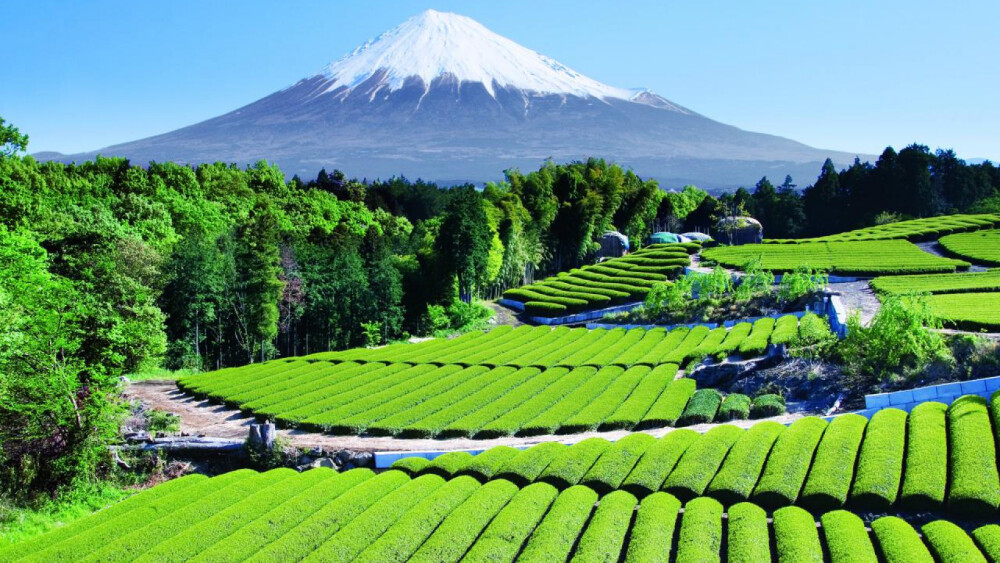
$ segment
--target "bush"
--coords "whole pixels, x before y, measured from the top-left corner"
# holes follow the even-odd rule
[[[438,525],[453,511],[470,497],[479,487],[479,483],[471,477],[459,477],[448,482],[407,512],[384,533],[376,539],[370,535],[362,538],[371,543],[362,550],[355,561],[362,562],[402,562],[408,559],[433,532]]]
[[[380,537],[405,515],[414,511],[427,513],[428,500],[431,505],[440,501],[439,491],[445,486],[445,482],[441,477],[434,475],[420,477],[404,484],[378,501],[367,510],[346,522],[338,529],[334,529],[334,534],[308,554],[310,558],[329,561],[343,561],[354,560],[371,542],[373,537]],[[453,492],[454,488],[449,487],[445,494]]]
[[[703,436],[699,433],[685,429],[679,429],[668,433],[650,446],[623,482],[621,488],[628,491],[641,498],[659,490],[682,456],[694,442]]]
[[[816,450],[815,458],[802,491],[801,504],[811,510],[820,513],[842,507],[846,501],[853,476],[859,448],[868,421],[865,417],[854,414],[846,414],[834,418],[825,432]]]
[[[557,491],[550,485],[543,483],[536,483],[526,487],[517,493],[489,524],[465,555],[463,559],[471,561],[512,561],[520,550],[525,541],[541,520],[557,496]]]
[[[438,475],[447,479],[455,475],[471,462],[474,457],[468,452],[456,451],[443,454],[431,460],[421,472],[421,474],[431,474]]]
[[[566,561],[576,541],[588,520],[599,497],[594,491],[584,486],[572,486],[561,493],[530,538],[522,553],[518,557],[517,561],[544,563],[551,561]]]
[[[947,503],[949,509],[959,513],[982,516],[995,514],[1000,501],[1000,478],[998,474],[995,444],[985,398],[968,394],[955,400],[948,410],[948,451],[949,483]]]
[[[841,510],[836,510],[823,515],[821,519],[827,549],[829,553],[831,563],[877,563],[878,559],[870,537],[863,520],[853,513]]]
[[[567,445],[556,442],[543,442],[520,452],[502,466],[498,471],[496,478],[508,480],[520,486],[524,486],[535,481],[544,469],[558,456],[568,449]]]
[[[1000,561],[1000,525],[994,524],[989,524],[975,529],[972,533],[973,538],[981,551],[985,555],[992,561]]]
[[[597,460],[612,444],[603,438],[588,438],[567,448],[556,457],[552,461],[539,476],[539,480],[550,483],[560,489],[564,489],[570,486],[578,484],[585,474]]]
[[[632,470],[643,455],[657,440],[653,436],[641,433],[628,435],[616,441],[604,452],[587,472],[580,483],[603,495],[617,489]]]
[[[548,317],[555,317],[570,313],[569,309],[566,305],[558,303],[553,303],[537,301],[526,301],[524,305],[526,313],[533,316]]]
[[[384,499],[392,502],[398,500],[401,505],[406,506],[407,499],[415,496],[429,483],[441,483],[441,478],[433,476],[412,480],[402,472],[390,471],[366,480],[358,486],[349,489],[311,513],[295,526],[296,534],[285,534],[260,547],[257,552],[249,555],[266,559],[295,560],[303,558],[328,540],[348,523]],[[134,522],[137,531],[152,531],[150,527],[142,528]],[[119,557],[129,555],[118,550]],[[158,518],[168,512],[158,512]],[[156,541],[163,541],[160,534]]]
[[[646,497],[640,505],[636,515],[635,523],[632,528],[624,563],[668,563],[680,506],[680,502],[674,497],[666,493],[659,492]]]
[[[813,417],[805,417],[794,422],[777,440],[768,459],[762,476],[753,493],[752,501],[767,509],[773,509],[795,503],[802,487],[811,463],[815,449],[828,425],[821,419]]]
[[[773,517],[775,541],[778,561],[806,562],[811,561],[818,563],[823,563],[823,552],[814,518],[810,513],[798,507],[788,506],[775,511]]]
[[[677,561],[719,561],[722,539],[722,517],[723,507],[716,500],[706,497],[700,497],[692,500],[686,504],[678,540]]]
[[[886,511],[895,503],[898,496],[902,475],[905,446],[907,413],[893,408],[879,411],[871,419],[866,428],[860,451],[857,469],[850,497],[851,504],[859,508],[875,511]]]
[[[719,409],[716,420],[721,422],[733,420],[744,420],[749,418],[751,402],[750,398],[742,394],[734,393],[726,396]]]
[[[507,463],[522,452],[515,448],[507,446],[496,446],[474,456],[458,473],[461,475],[469,475],[482,482],[488,481]]]
[[[451,512],[434,532],[420,547],[408,561],[415,562],[457,561],[462,558],[488,525],[519,491],[517,486],[505,480],[494,480],[481,487],[470,496],[468,500]]]
[[[902,489],[900,499],[902,507],[916,511],[934,511],[942,508],[948,479],[948,448],[946,428],[946,414],[947,408],[943,403],[927,402],[919,405],[912,410],[907,421],[907,442]]]
[[[812,294],[827,286],[829,276],[824,272],[816,270],[806,265],[800,265],[792,272],[784,274],[778,288],[778,298],[785,303],[790,303]]]
[[[688,403],[683,413],[677,422],[677,426],[685,426],[695,424],[709,423],[713,421],[722,401],[722,395],[716,389],[700,389],[695,392]]]
[[[729,507],[728,516],[727,553],[729,563],[757,563],[774,560],[772,556],[770,544],[770,533],[766,514],[764,510],[754,504],[743,502]]]
[[[746,500],[750,495],[760,476],[767,458],[775,441],[786,428],[779,423],[766,421],[756,424],[747,430],[739,437],[726,457],[722,467],[712,480],[705,494],[715,498],[727,506]]]
[[[629,396],[602,424],[601,429],[630,429],[636,426],[639,422],[650,410],[657,400],[672,385],[678,366],[671,364],[661,364],[647,373]]]
[[[871,525],[872,531],[876,538],[879,549],[885,561],[916,563],[934,563],[934,560],[920,536],[910,524],[900,518],[892,516],[886,516],[873,521]]]
[[[880,309],[868,326],[864,326],[856,314],[849,319],[847,336],[837,348],[847,373],[864,381],[871,376],[880,381],[890,379],[898,375],[920,371],[932,361],[948,361],[950,356],[942,335],[935,331],[942,326],[932,312],[926,298],[917,296],[893,296],[885,299]]]
[[[775,345],[787,345],[794,341],[798,336],[799,318],[793,315],[786,315],[777,319],[775,326],[770,338],[771,343]]]
[[[973,563],[986,563],[986,559],[976,547],[974,542],[965,531],[953,523],[941,519],[924,525],[921,529],[931,552],[937,561],[951,561]]]
[[[595,562],[617,561],[622,551],[623,545],[631,523],[636,504],[636,498],[626,491],[615,491],[601,498],[600,502],[578,543],[573,559],[582,563]]]
[[[765,317],[753,322],[751,334],[741,342],[739,349],[741,356],[745,358],[750,358],[760,356],[764,354],[767,348],[771,334],[775,324],[775,319],[769,317]]]
[[[310,517],[319,510],[326,513],[326,518],[331,515],[322,508],[329,504],[340,506],[337,499],[372,477],[373,473],[367,469],[355,469],[342,474],[326,469],[313,469],[308,473],[326,474],[320,483],[296,495],[268,513],[266,518],[260,518],[243,526],[238,530],[201,553],[199,557],[209,561],[222,559],[243,560],[252,556],[296,527],[308,521],[307,527],[312,525]],[[393,480],[401,478],[400,472],[388,472],[394,474]]]
[[[785,401],[780,395],[774,394],[763,394],[754,398],[750,409],[750,418],[756,419],[777,416],[785,414],[786,410]]]
[[[717,360],[722,361],[737,351],[740,347],[742,343],[749,335],[752,329],[752,323],[737,323],[729,332],[724,341],[711,353]]]
[[[711,429],[686,450],[676,467],[663,484],[662,489],[682,500],[690,499],[701,495],[715,476],[731,448],[744,431],[734,426],[722,425]]]
[[[692,379],[679,379],[671,382],[640,421],[640,427],[653,427],[673,425],[681,415],[690,399],[695,392],[696,382]]]
[[[403,471],[412,476],[415,476],[428,466],[431,460],[421,457],[406,457],[396,461],[391,465],[391,469]]]

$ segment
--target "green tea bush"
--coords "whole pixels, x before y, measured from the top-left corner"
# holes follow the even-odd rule
[[[754,419],[770,417],[782,415],[786,413],[786,407],[784,399],[780,395],[774,394],[763,394],[754,398],[752,402],[749,415]]]
[[[668,563],[680,506],[680,502],[673,496],[659,491],[644,498],[638,509],[631,532],[625,557],[625,563]]]
[[[900,505],[910,510],[931,511],[940,509],[944,502],[948,476],[948,438],[946,430],[946,416],[947,408],[944,404],[936,402],[927,402],[919,405],[912,410],[907,420],[906,447],[903,482],[900,498]]]
[[[722,542],[722,505],[713,499],[706,497],[701,497],[692,500],[686,504],[678,540],[677,561],[697,561],[702,562],[719,561]]]
[[[886,511],[896,502],[899,492],[902,475],[906,436],[907,412],[897,409],[892,408],[879,411],[872,417],[867,426],[859,454],[857,468],[850,496],[850,503],[859,508],[876,511]]]
[[[821,517],[826,547],[829,554],[831,563],[875,563],[879,561],[864,522],[860,517],[850,512],[842,510],[836,510],[825,514]]]
[[[592,490],[583,486],[573,486],[562,492],[557,498],[543,520],[531,535],[524,549],[516,560],[533,563],[547,563],[551,561],[566,561],[572,549],[588,520],[598,499],[597,494]]]
[[[934,559],[918,533],[911,525],[901,518],[890,516],[886,516],[873,521],[871,525],[872,531],[877,541],[878,548],[885,561],[923,563],[934,563]]]
[[[695,424],[709,423],[714,420],[722,401],[722,395],[716,389],[699,389],[694,393],[681,416],[677,421],[677,426],[685,426]]]
[[[719,409],[716,420],[722,422],[733,420],[744,420],[749,418],[750,413],[751,401],[749,397],[744,394],[733,393],[726,396]]]
[[[976,546],[974,542],[964,530],[953,523],[943,520],[939,520],[923,525],[921,529],[931,552],[937,561],[958,561],[970,563],[987,563],[986,559]]]
[[[798,507],[788,506],[775,511],[773,515],[774,533],[778,561],[812,562],[823,563],[823,552],[814,518],[810,513]]]
[[[727,552],[729,563],[756,563],[773,560],[770,543],[770,534],[766,512],[756,505],[746,502],[742,502],[729,507],[728,514]]]

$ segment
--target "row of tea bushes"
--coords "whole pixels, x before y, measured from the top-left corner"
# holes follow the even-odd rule
[[[679,561],[793,561],[797,562],[954,561],[983,562],[1000,558],[1000,525],[988,524],[968,532],[946,520],[931,521],[917,529],[892,515],[873,520],[870,532],[858,516],[838,509],[818,518],[797,506],[776,509],[769,524],[764,508],[743,501],[726,508],[712,497],[693,497],[683,503],[668,492],[654,492],[641,499],[622,489],[602,495],[582,484],[559,488],[543,481],[520,487],[504,478],[481,483],[468,475],[448,479],[432,474],[410,477],[398,470],[375,475],[361,468],[340,474],[319,468],[299,474],[285,468],[263,473],[242,470],[212,478],[188,477],[157,486],[111,507],[0,552],[0,561],[340,561],[385,562],[530,561],[623,561],[631,563]]]
[[[830,423],[815,417],[800,418],[787,427],[767,420],[745,430],[729,425],[718,425],[702,435],[686,429],[673,430],[660,439],[632,436],[614,443],[594,437],[570,446],[556,443],[542,444],[500,459],[491,474],[523,484],[542,480],[561,487],[584,483],[601,492],[624,489],[640,497],[662,490],[684,499],[708,495],[728,505],[748,500],[769,509],[798,504],[817,513],[847,506],[869,511],[885,511],[893,507],[919,512],[948,510],[971,517],[996,517],[1000,503],[1000,476],[997,468],[996,429],[1000,419],[1000,392],[989,401],[974,395],[960,397],[950,407],[936,402],[923,403],[908,414],[895,408],[878,411],[870,421],[854,413],[837,417]],[[398,465],[416,472],[441,472],[440,462],[403,460]],[[465,465],[479,456],[469,456],[449,469],[447,475],[463,474]]]

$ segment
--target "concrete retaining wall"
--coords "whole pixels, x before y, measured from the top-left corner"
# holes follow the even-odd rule
[[[949,404],[959,397],[965,395],[977,395],[989,399],[994,392],[1000,390],[1000,375],[982,379],[948,383],[888,393],[865,395],[865,409],[853,412],[869,418],[879,411],[888,408],[897,408],[909,412],[919,404],[932,401]],[[829,420],[848,413],[840,413],[823,418]]]
[[[601,318],[608,314],[622,312],[626,312],[639,307],[643,305],[643,302],[634,302],[626,304],[597,310],[584,312],[573,315],[561,317],[530,317],[531,321],[538,324],[543,325],[555,326],[556,325],[580,323]]]

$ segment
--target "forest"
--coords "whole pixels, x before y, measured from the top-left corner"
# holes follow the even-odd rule
[[[118,397],[120,377],[155,368],[205,370],[249,364],[280,357],[381,344],[411,336],[460,331],[482,325],[491,313],[478,299],[593,260],[601,233],[614,228],[628,236],[636,248],[655,230],[710,231],[724,214],[747,213],[761,219],[768,237],[818,235],[877,223],[888,217],[919,217],[954,211],[996,211],[1000,204],[1000,171],[989,162],[969,166],[950,152],[913,145],[897,153],[888,148],[874,165],[858,162],[839,173],[828,160],[815,183],[799,192],[790,177],[777,189],[765,177],[754,187],[715,197],[691,185],[673,192],[620,166],[598,158],[563,164],[547,161],[534,171],[506,170],[498,182],[448,187],[402,178],[358,181],[339,171],[321,171],[315,179],[287,178],[280,169],[263,161],[244,168],[222,162],[189,166],[166,162],[139,166],[124,159],[100,157],[83,163],[40,162],[25,154],[28,137],[0,119],[0,444],[0,489],[6,494],[51,491],[109,469],[106,445],[115,441],[125,408]]]

